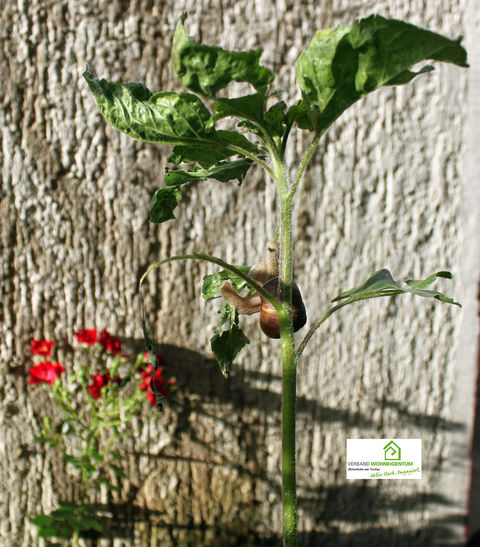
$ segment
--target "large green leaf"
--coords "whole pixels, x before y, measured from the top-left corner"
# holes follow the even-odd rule
[[[119,130],[136,139],[151,142],[165,144],[186,144],[202,142],[215,146],[224,146],[217,138],[214,128],[207,124],[211,116],[209,111],[199,98],[192,94],[168,92],[151,93],[146,87],[138,83],[131,83],[123,84],[95,78],[90,72],[85,71],[84,76],[93,94],[100,111],[109,123]]]
[[[259,59],[263,50],[240,52],[242,51],[227,51],[218,47],[197,44],[187,35],[183,23],[183,19],[177,25],[173,41],[172,54],[173,69],[184,86],[193,91],[207,97],[215,97],[217,92],[233,81],[250,83],[254,88],[263,92],[274,77],[273,72],[267,68],[260,65]]]
[[[423,280],[406,280],[406,287],[394,280],[388,269],[383,269],[376,272],[361,285],[352,289],[343,292],[331,301],[333,302],[347,299],[352,302],[365,299],[386,296],[391,296],[399,294],[408,293],[423,297],[432,298],[462,307],[459,303],[454,301],[453,299],[437,291],[430,290],[426,290],[438,277],[452,279],[451,273],[446,271],[441,271],[434,274]]]
[[[395,85],[407,83],[419,74],[430,71],[433,67],[427,66],[417,72],[410,71],[411,67],[420,61],[429,60],[449,62],[467,68],[466,53],[458,40],[451,40],[445,37],[404,22],[373,15],[347,26],[318,31],[308,48],[299,57],[297,63],[297,78],[311,119],[317,131],[321,131],[329,125],[349,106],[368,93],[384,85]]]
[[[227,158],[237,155],[243,157],[242,149],[249,153],[258,153],[258,146],[250,141],[243,134],[233,131],[215,130],[214,121],[209,111],[199,98],[194,95],[186,93],[161,92],[153,94],[144,85],[137,83],[120,84],[94,78],[87,70],[84,75],[92,91],[100,111],[107,121],[117,129],[136,139],[162,144],[174,145],[174,149],[168,160],[178,165],[183,162],[198,162],[202,168],[212,167]],[[172,204],[174,194],[164,192]],[[165,220],[174,216],[167,214]]]

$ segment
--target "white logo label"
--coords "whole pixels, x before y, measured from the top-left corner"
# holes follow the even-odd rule
[[[347,439],[347,446],[346,479],[420,479],[422,459],[421,448],[421,439],[390,439]]]

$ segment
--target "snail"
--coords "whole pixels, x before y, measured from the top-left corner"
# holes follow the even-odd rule
[[[260,312],[260,325],[263,332],[270,338],[280,338],[280,331],[277,311],[266,299],[257,293],[251,296],[243,297],[236,292],[230,282],[225,281],[220,288],[222,296],[239,314],[248,315]],[[250,269],[249,276],[258,283],[275,298],[280,299],[281,288],[279,281],[279,252],[278,243],[274,242],[268,244],[265,254],[260,261]],[[292,311],[294,332],[300,329],[306,324],[306,311],[299,288],[296,284],[292,282]]]

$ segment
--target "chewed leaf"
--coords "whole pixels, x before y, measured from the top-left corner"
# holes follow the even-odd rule
[[[207,275],[203,277],[202,295],[204,299],[209,300],[218,295],[220,287],[225,280],[230,280],[234,288],[238,291],[242,289],[246,286],[246,282],[238,276],[226,270],[222,270],[213,274]],[[246,273],[250,270],[250,266],[237,266],[238,269]]]
[[[267,68],[260,65],[259,60],[262,50],[242,52],[236,51],[227,51],[222,48],[197,44],[187,35],[182,20],[177,25],[174,37],[172,51],[172,60],[173,68],[183,85],[195,92],[208,97],[215,97],[218,91],[225,88],[231,81],[246,82],[252,85],[255,89],[264,91],[274,77],[273,72]]]
[[[167,220],[175,218],[173,211],[181,200],[181,191],[176,187],[169,187],[165,188],[161,188],[156,191],[151,201],[150,208],[150,220],[154,223],[161,223]]]
[[[245,336],[242,330],[238,325],[238,313],[229,304],[225,304],[220,311],[220,319],[215,331],[214,335],[210,340],[212,350],[217,361],[220,365],[222,373],[226,379],[229,375],[229,370],[235,359],[238,354],[244,346],[250,343],[249,339]],[[228,329],[222,331],[226,324]]]
[[[220,334],[216,333],[211,339],[211,347],[216,359],[220,365],[222,373],[226,378],[229,376],[229,369],[238,354],[244,346],[250,343],[249,339],[245,335],[239,325],[233,324],[229,330],[226,330]]]
[[[467,68],[466,53],[459,40],[451,40],[445,37],[404,22],[374,15],[349,25],[317,32],[310,45],[299,57],[297,63],[297,78],[305,102],[308,107],[307,112],[315,128],[320,131],[326,128],[345,110],[360,98],[381,86],[405,84],[418,75],[432,70],[432,66],[427,66],[415,73],[409,70],[416,63],[426,60],[449,62]]]
[[[166,186],[175,186],[198,180],[214,179],[223,182],[227,182],[231,180],[238,180],[239,183],[242,183],[248,170],[252,163],[250,159],[242,159],[230,162],[221,162],[214,167],[209,169],[195,168],[188,170],[168,170],[164,179]]]
[[[395,281],[387,269],[383,269],[374,273],[366,282],[359,286],[341,293],[332,302],[348,299],[348,303],[364,299],[408,293],[427,298],[432,298],[461,307],[459,303],[440,292],[431,290],[426,290],[426,287],[430,286],[438,277],[452,279],[451,273],[447,271],[442,271],[435,273],[423,280],[406,280],[405,286]]]
[[[441,271],[432,275],[424,280],[407,280],[405,283],[414,289],[423,289],[429,286],[434,282],[436,278],[440,277],[443,278],[452,279],[452,274],[447,271]]]

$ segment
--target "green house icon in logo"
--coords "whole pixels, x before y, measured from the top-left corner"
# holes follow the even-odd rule
[[[401,460],[401,448],[393,441],[391,441],[383,448],[384,452],[384,460]]]

